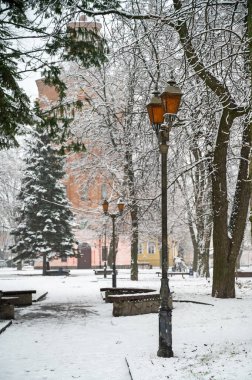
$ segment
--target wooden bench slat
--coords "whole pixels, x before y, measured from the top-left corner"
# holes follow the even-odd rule
[[[100,291],[105,293],[105,297],[104,295],[103,298],[107,303],[110,302],[108,303],[114,302],[108,298],[109,296],[116,295],[129,295],[134,294],[156,292],[156,290],[154,289],[133,288],[101,288]]]
[[[104,275],[104,270],[100,269],[102,270],[94,270],[95,275]],[[106,272],[107,275],[109,275],[113,273],[113,270],[109,269],[107,269]],[[116,274],[118,274],[118,272],[116,269]]]
[[[18,297],[8,297],[2,296],[4,297],[1,297],[0,301],[5,301],[18,299]]]
[[[36,293],[36,290],[10,290],[8,291],[2,291],[2,294],[8,296],[6,295],[19,294],[27,294],[32,293],[32,294]]]
[[[235,273],[236,278],[237,277],[252,277],[252,272],[238,271]]]
[[[155,289],[133,288],[124,288],[120,287],[114,288],[109,287],[105,288],[100,288],[100,291],[103,292],[108,292],[120,294],[127,294],[142,293],[155,292]]]
[[[167,275],[173,277],[171,276],[177,275],[181,275],[183,277],[185,275],[190,275],[190,273],[188,272],[167,272]],[[155,273],[159,276],[158,277],[162,275],[162,272],[159,271]]]
[[[113,301],[119,302],[120,301],[132,301],[143,300],[156,299],[160,299],[160,294],[158,293],[149,293],[145,294],[141,293],[137,294],[138,293],[134,294],[116,295],[111,295],[107,296],[108,300]]]
[[[16,306],[28,306],[32,304],[32,294],[36,293],[36,290],[11,290],[9,291],[2,291],[2,297],[14,297],[13,304]]]

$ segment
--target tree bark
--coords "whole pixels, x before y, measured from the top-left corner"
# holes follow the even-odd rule
[[[132,229],[131,248],[131,280],[133,281],[137,281],[138,279],[138,266],[137,262],[138,258],[138,228],[137,209],[137,205],[134,203],[131,207],[131,211]]]
[[[127,149],[125,155],[126,160],[125,168],[125,172],[127,176],[128,185],[129,193],[131,201],[130,209],[131,219],[131,272],[131,281],[138,281],[138,267],[137,263],[138,257],[138,218],[138,208],[136,200],[135,189],[135,181],[133,167],[132,153]]]
[[[47,261],[46,263],[47,258],[47,254],[45,252],[43,255],[43,270],[42,268],[43,272],[43,276],[47,275],[46,274],[47,268]]]
[[[234,281],[230,281],[230,276],[232,272],[231,261],[228,265],[227,258],[230,251],[230,240],[228,234],[228,221],[227,217],[228,213],[228,209],[226,167],[227,153],[230,130],[233,119],[228,111],[224,109],[221,117],[214,155],[212,179],[212,192],[213,214],[213,237],[214,261],[212,296],[223,298],[231,298],[235,296]]]
[[[204,245],[200,262],[202,263],[202,267],[198,269],[200,270],[199,271],[204,277],[209,278],[210,276],[209,263],[210,249],[212,230],[212,214],[207,218],[206,225],[204,231]]]
[[[250,182],[248,176],[250,147],[249,144],[249,136],[250,128],[249,124],[245,124],[241,151],[240,156],[241,157],[231,215],[229,225],[228,224],[228,206],[227,193],[226,170],[226,163],[228,138],[228,132],[233,121],[233,117],[228,110],[223,110],[219,132],[217,139],[213,165],[213,219],[214,223],[213,236],[214,260],[214,270],[213,279],[212,296],[223,298],[235,298],[235,275],[236,261],[239,254],[245,228],[250,196]]]
[[[107,264],[110,268],[112,267],[113,259],[113,241],[112,237],[110,241],[109,250]],[[116,258],[118,250],[119,237],[117,233],[115,235],[115,258]]]
[[[249,57],[249,70],[250,74],[251,90],[251,97],[252,95],[252,4],[251,0],[247,0],[248,13],[247,17],[248,37]],[[250,187],[250,213],[251,233],[251,245],[252,243],[252,168],[251,151],[250,153],[250,159],[249,176],[250,182],[251,180]],[[252,122],[250,122],[250,149],[252,145]]]

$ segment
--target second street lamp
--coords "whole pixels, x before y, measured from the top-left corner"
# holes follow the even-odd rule
[[[117,284],[116,279],[116,258],[115,239],[115,219],[120,216],[122,215],[124,208],[124,203],[120,198],[117,204],[118,209],[118,213],[109,213],[108,210],[109,202],[105,199],[103,202],[102,207],[103,205],[103,211],[106,216],[110,216],[112,220],[112,242],[113,248],[112,267],[112,287],[115,288],[116,288]]]
[[[159,324],[159,346],[157,354],[160,357],[173,357],[172,342],[172,320],[171,297],[171,293],[169,288],[168,273],[168,243],[167,220],[167,157],[168,151],[169,133],[177,113],[182,95],[181,90],[177,87],[175,81],[171,80],[160,97],[158,92],[154,92],[154,95],[147,107],[150,122],[158,137],[160,153],[161,153],[161,200],[162,236],[162,246],[161,250],[162,272],[160,295]]]

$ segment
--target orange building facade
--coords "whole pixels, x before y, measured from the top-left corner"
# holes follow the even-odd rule
[[[106,247],[110,244],[112,221],[105,218],[102,211],[102,200],[105,198],[110,199],[110,188],[109,184],[111,180],[109,173],[100,172],[97,169],[93,172],[91,156],[85,153],[72,154],[67,158],[66,171],[66,177],[64,181],[67,196],[71,205],[75,218],[76,226],[74,230],[75,239],[78,244],[79,253],[77,257],[68,257],[50,261],[50,268],[92,268],[103,267],[104,263],[102,256],[102,248],[105,244],[105,232],[104,227],[106,222],[107,235],[106,238]],[[139,263],[148,263],[152,266],[160,266],[160,254],[158,242],[152,239],[150,242],[144,242],[139,245]],[[59,99],[58,94],[54,87],[47,86],[42,79],[36,81],[38,92],[38,101],[42,109],[48,109],[57,104]],[[130,243],[129,238],[125,235],[119,233],[118,254],[117,252],[116,264],[118,268],[122,267],[125,268],[130,267],[131,258],[130,255]],[[99,23],[92,23],[88,22],[83,18],[77,23],[77,25],[88,29],[95,28],[99,31],[101,26]],[[177,256],[177,248],[170,244],[170,254],[169,265],[172,265],[174,256]],[[85,95],[83,98],[83,88],[76,92],[76,98],[85,102]],[[70,26],[75,27],[76,21]],[[83,141],[88,145],[90,141]],[[93,153],[100,154],[97,150]],[[37,267],[40,267],[40,263],[37,263]]]
[[[102,209],[102,202],[105,197],[110,197],[109,188],[109,175],[96,169],[92,168],[92,162],[87,158],[91,156],[84,152],[71,154],[67,157],[66,168],[66,175],[64,181],[67,197],[70,203],[75,219],[75,226],[74,231],[75,240],[78,244],[79,253],[77,257],[71,257],[54,259],[50,260],[50,268],[66,268],[70,269],[77,268],[81,269],[103,267],[105,262],[102,259],[102,248],[105,243],[104,228],[106,223],[107,236],[106,237],[106,245],[108,250],[111,238],[112,221],[104,217]],[[56,104],[58,100],[58,95],[54,88],[44,84],[43,79],[36,80],[38,91],[38,100],[41,108],[48,109]],[[127,237],[120,235],[118,245],[117,262],[117,266],[122,267],[130,267],[130,243]],[[42,263],[38,261],[35,267],[38,268],[42,267]],[[99,154],[96,149],[95,155]],[[90,143],[83,141],[86,144]]]

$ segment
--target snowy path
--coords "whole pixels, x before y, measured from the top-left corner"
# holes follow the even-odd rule
[[[222,300],[211,298],[211,282],[202,278],[171,278],[170,285],[176,300],[184,299],[210,303],[215,306],[201,305],[190,303],[175,303],[173,313],[173,342],[174,358],[168,359],[157,358],[158,340],[158,314],[152,314],[116,318],[112,317],[112,305],[103,303],[100,293],[100,287],[111,286],[111,278],[96,277],[91,270],[71,271],[70,277],[43,277],[34,270],[33,275],[5,269],[0,271],[0,289],[6,290],[17,289],[37,289],[36,297],[48,291],[46,299],[29,307],[18,309],[13,324],[0,335],[0,380],[69,380],[73,379],[92,380],[131,380],[125,357],[128,362],[133,380],[252,380],[252,279],[241,279],[237,292],[238,299]],[[134,286],[159,289],[160,281],[153,270],[140,272],[139,280]],[[120,271],[118,277],[118,286],[132,286],[128,271]]]
[[[50,289],[47,298],[42,303],[34,304],[28,308],[19,309],[15,321],[0,337],[1,355],[0,359],[1,379],[7,380],[78,379],[92,380],[99,379],[108,380],[112,379],[111,372],[116,374],[117,378],[123,380],[129,380],[130,378],[125,359],[125,355],[122,351],[117,349],[118,337],[118,332],[116,328],[113,333],[106,331],[107,323],[111,323],[111,304],[107,311],[108,316],[101,317],[99,310],[104,308],[104,303],[101,298],[98,283],[93,273],[89,272],[87,276],[78,276],[46,278],[39,278],[41,292]],[[19,286],[28,287],[23,284],[38,282],[38,277],[18,277]],[[8,288],[16,289],[11,278]],[[111,340],[111,349],[107,347]],[[38,289],[38,284],[34,287]]]

